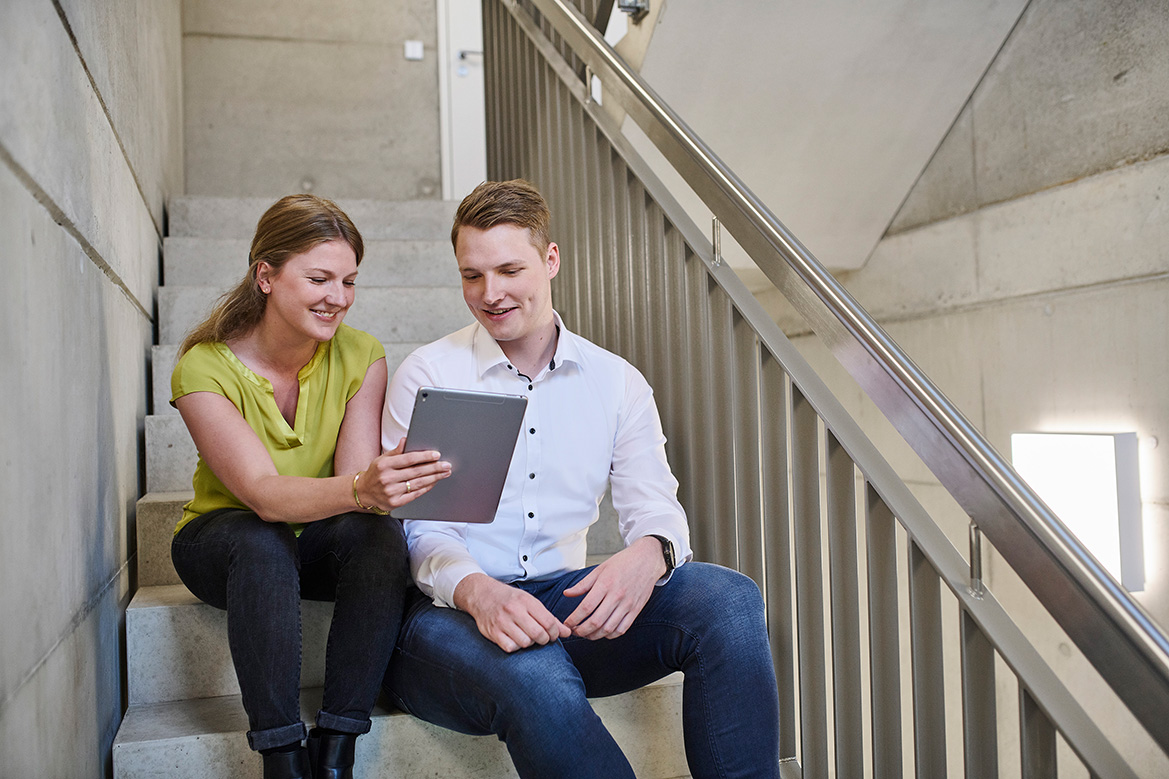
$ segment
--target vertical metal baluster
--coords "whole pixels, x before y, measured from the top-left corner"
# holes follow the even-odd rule
[[[743,406],[744,386],[735,378],[733,362],[734,349],[732,317],[733,308],[726,293],[716,281],[708,275],[706,304],[711,310],[712,339],[710,343],[712,371],[710,377],[715,399],[713,462],[716,476],[712,495],[716,513],[709,519],[715,523],[715,561],[724,566],[738,570],[737,518],[734,514],[736,507],[736,458],[733,416],[735,409]]]
[[[967,779],[997,779],[998,767],[995,667],[994,649],[968,612],[963,608],[961,616],[963,719],[965,775]]]
[[[577,327],[579,332],[587,337],[594,331],[595,291],[592,281],[594,274],[590,259],[590,249],[587,216],[591,207],[587,183],[588,173],[583,116],[583,110],[575,98],[569,96],[570,138],[573,149],[572,165],[570,169],[573,173],[573,189],[575,193],[574,209],[572,215],[574,226],[573,261],[578,267],[578,280],[580,291]]]
[[[640,369],[647,377],[654,375],[652,333],[649,323],[651,299],[658,292],[650,286],[648,270],[650,233],[659,227],[648,222],[648,199],[640,181],[621,163],[621,174],[624,184],[625,206],[628,210],[628,228],[631,236],[628,244],[629,260],[627,289],[621,290],[624,304],[630,312],[629,321],[621,324],[622,341],[628,343],[624,356]]]
[[[552,239],[559,243],[562,267],[560,274],[564,274],[566,266],[569,274],[568,280],[572,289],[570,303],[573,315],[565,322],[568,327],[577,332],[583,332],[585,312],[584,270],[582,261],[578,259],[578,195],[574,173],[575,151],[572,111],[574,100],[569,89],[557,79],[557,94],[560,148],[558,154],[560,167],[558,174],[562,182],[563,205],[552,215]]]
[[[1020,684],[1019,692],[1020,720],[1021,779],[1055,779],[1057,771],[1056,736],[1052,723],[1038,705],[1028,690]]]
[[[500,14],[507,13],[499,4],[490,0],[483,0],[482,5],[484,55],[483,59],[484,77],[486,152],[487,172],[488,178],[493,178],[499,168],[497,145],[500,136],[498,104],[499,97],[498,92],[499,49],[497,39],[500,23]],[[453,192],[452,196],[458,199],[462,195]]]
[[[914,699],[914,735],[916,762],[916,776],[920,779],[933,779],[946,775],[946,739],[940,584],[938,575],[918,545],[911,538],[909,552],[911,647]]]
[[[506,15],[503,36],[500,88],[500,95],[503,105],[501,116],[504,122],[503,132],[501,136],[501,156],[502,178],[511,178],[516,175],[515,142],[516,135],[515,120],[515,53],[516,39],[519,32],[517,23],[510,15]]]
[[[731,373],[735,378],[735,404],[732,410],[735,460],[735,508],[738,546],[737,550],[738,570],[750,577],[766,592],[766,579],[763,554],[764,542],[761,499],[761,476],[759,386],[760,376],[760,355],[757,335],[748,322],[736,310],[732,315],[732,334],[734,349]]]
[[[620,331],[626,324],[630,312],[626,309],[624,297],[628,292],[627,288],[630,235],[624,188],[615,179],[613,153],[608,141],[590,119],[590,127],[594,128],[592,136],[594,142],[598,184],[597,223],[597,239],[600,250],[596,258],[602,267],[601,286],[604,291],[605,314],[598,342],[606,348],[623,356],[628,345],[621,343]]]
[[[812,777],[828,777],[826,676],[821,524],[819,492],[819,450],[817,414],[798,388],[792,386],[792,453],[796,602],[803,774]]]
[[[604,266],[605,250],[603,233],[605,229],[601,215],[603,206],[601,191],[602,182],[597,155],[597,131],[582,107],[580,114],[582,125],[582,148],[585,162],[582,171],[582,179],[586,186],[588,209],[585,215],[587,245],[584,249],[590,271],[589,284],[591,300],[590,328],[587,334],[588,338],[605,346],[604,330],[610,304],[607,294]]]
[[[692,362],[693,319],[686,295],[686,273],[688,249],[677,230],[665,224],[663,240],[662,272],[665,277],[662,328],[668,332],[669,353],[666,387],[657,386],[656,391],[665,391],[670,398],[668,417],[670,421],[667,442],[670,462],[679,481],[679,500],[685,508],[693,536],[696,525],[708,521],[699,513],[696,497],[698,486],[695,475],[697,471],[695,450],[699,439],[699,420],[693,413],[694,405],[689,384],[694,366]]]
[[[762,474],[764,525],[767,624],[776,676],[780,705],[780,755],[785,758],[795,758],[797,754],[796,731],[796,690],[793,599],[794,587],[792,557],[788,443],[788,420],[787,377],[777,359],[763,347],[760,372],[761,454],[764,466]]]
[[[659,206],[647,194],[639,181],[630,172],[631,182],[637,182],[637,189],[631,189],[631,202],[643,202],[644,208],[635,209],[643,215],[639,222],[644,236],[642,257],[637,267],[642,280],[643,296],[639,329],[645,336],[644,352],[638,356],[640,363],[651,377],[660,413],[664,420],[672,416],[674,399],[668,383],[668,364],[673,358],[672,349],[673,335],[668,319],[670,315],[670,293],[664,256],[665,234],[669,228]]]
[[[692,521],[694,550],[699,559],[710,561],[716,560],[714,527],[721,517],[714,498],[716,492],[714,462],[716,419],[718,399],[713,397],[712,383],[704,381],[690,381],[691,413],[694,433],[691,451],[693,456],[692,486],[694,501]],[[689,250],[686,254],[685,273],[685,295],[692,326],[689,332],[690,360],[689,372],[701,376],[711,376],[713,371],[713,362],[711,358],[711,313],[708,302],[708,271],[699,257]]]
[[[870,682],[873,779],[898,779],[903,776],[903,761],[901,719],[902,703],[901,699],[896,529],[894,516],[873,486],[866,483],[865,492],[869,614]]]
[[[859,615],[859,597],[856,535],[855,469],[851,458],[830,430],[827,435],[827,522],[832,633],[833,683],[835,729],[836,775],[840,777],[861,776],[863,772]]]

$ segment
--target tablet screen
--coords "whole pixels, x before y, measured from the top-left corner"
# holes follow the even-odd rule
[[[522,424],[527,402],[525,396],[422,386],[417,392],[404,451],[437,450],[452,467],[450,476],[437,482],[430,491],[407,504],[392,511],[391,516],[401,519],[486,523],[493,521]]]

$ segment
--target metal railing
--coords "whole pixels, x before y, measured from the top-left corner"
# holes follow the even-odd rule
[[[494,179],[524,177],[538,184],[552,205],[554,235],[566,260],[556,283],[556,303],[570,327],[635,363],[655,388],[696,549],[703,558],[737,568],[756,579],[765,594],[781,699],[781,749],[808,776],[862,777],[865,764],[876,777],[949,775],[956,756],[947,754],[947,740],[960,742],[967,777],[996,777],[1004,711],[995,686],[996,665],[1002,660],[1015,677],[1023,776],[1057,776],[1057,733],[1095,777],[1136,775],[982,584],[978,546],[984,533],[1163,751],[1169,751],[1169,642],[1131,597],[1112,580],[1000,456],[841,286],[637,75],[628,70],[577,8],[561,0],[484,0],[489,175]],[[966,561],[783,334],[590,96],[592,75],[638,125],[811,326],[971,517],[971,554]],[[946,641],[960,646],[961,725],[947,720]],[[911,737],[904,732],[900,712],[912,708]],[[957,619],[943,618],[954,602]]]

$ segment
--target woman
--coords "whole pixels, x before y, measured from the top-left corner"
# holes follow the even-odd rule
[[[450,470],[434,452],[380,454],[379,422],[388,377],[383,346],[373,337],[341,323],[352,303],[364,244],[355,226],[333,202],[306,194],[282,198],[261,217],[253,239],[247,275],[185,339],[172,378],[172,403],[179,411],[200,453],[193,481],[196,496],[185,507],[172,543],[172,558],[181,579],[198,598],[228,612],[229,644],[249,722],[248,744],[263,754],[265,779],[351,777],[355,737],[370,730],[370,713],[399,628],[408,566],[401,523],[382,515],[424,493]],[[327,644],[324,700],[311,733],[299,719],[300,598],[336,601]]]

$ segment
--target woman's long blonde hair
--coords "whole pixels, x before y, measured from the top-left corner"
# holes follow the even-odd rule
[[[267,298],[260,290],[257,278],[258,263],[267,262],[277,274],[288,258],[308,251],[317,245],[334,240],[344,241],[354,250],[358,266],[362,260],[364,247],[361,235],[349,217],[330,200],[307,194],[285,196],[271,206],[259,220],[251,246],[247,272],[237,286],[222,296],[209,316],[187,334],[180,347],[179,356],[201,342],[223,342],[245,335],[258,325],[264,315]]]

